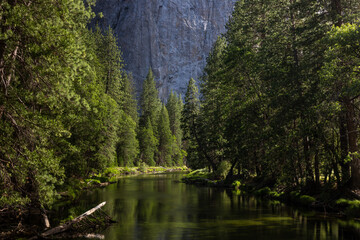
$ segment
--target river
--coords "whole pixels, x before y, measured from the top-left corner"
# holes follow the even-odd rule
[[[153,240],[202,239],[244,239],[248,240],[265,239],[281,240],[286,239],[312,239],[316,240],[331,239],[360,239],[360,224],[355,222],[326,217],[311,211],[301,211],[277,202],[267,201],[244,195],[237,195],[230,190],[194,186],[178,182],[183,174],[169,174],[143,175],[123,178],[117,183],[101,189],[97,189],[84,194],[77,205],[69,210],[73,216],[93,207],[101,202],[106,201],[107,203],[104,209],[117,222],[102,232],[106,239],[117,239],[121,240],[136,239]]]

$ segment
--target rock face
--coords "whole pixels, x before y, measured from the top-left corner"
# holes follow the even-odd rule
[[[139,92],[150,66],[155,75],[161,99],[166,99],[171,88],[179,93],[185,93],[187,83],[191,76],[196,79],[201,75],[206,62],[206,58],[218,36],[225,31],[225,26],[232,12],[236,0],[98,0],[94,11],[103,13],[104,18],[97,18],[93,20],[102,28],[112,27],[118,39],[126,65],[126,70],[132,72],[137,89]]]

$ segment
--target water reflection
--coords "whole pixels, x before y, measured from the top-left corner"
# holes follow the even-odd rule
[[[76,208],[79,213],[103,201],[108,201],[104,210],[119,222],[104,231],[105,239],[144,239],[148,240],[157,239],[271,239],[312,239],[316,240],[329,239],[360,239],[360,224],[353,221],[346,221],[321,217],[313,212],[300,212],[277,202],[265,201],[242,195],[235,194],[230,190],[192,186],[175,181],[181,179],[181,174],[162,174],[158,175],[131,177],[122,179],[117,183],[84,195],[80,203]]]

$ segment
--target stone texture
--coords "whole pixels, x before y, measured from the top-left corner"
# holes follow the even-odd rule
[[[160,97],[164,99],[172,88],[179,93],[185,93],[188,80],[192,77],[196,79],[202,74],[202,70],[206,62],[206,58],[217,36],[225,31],[225,25],[229,18],[236,0],[98,0],[94,12],[102,12],[105,17],[95,19],[93,23],[97,22],[102,28],[112,27],[118,39],[126,65],[126,70],[132,72],[138,92],[140,90],[149,68],[152,67],[156,79]]]

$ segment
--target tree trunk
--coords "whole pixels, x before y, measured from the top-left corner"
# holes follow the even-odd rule
[[[319,161],[318,150],[316,150],[314,162],[315,178],[315,184],[318,189],[320,186],[320,173],[319,169],[320,165]]]
[[[355,111],[354,106],[350,99],[346,98],[344,101],[347,113],[346,118],[347,116],[347,130],[348,136],[349,154],[350,152],[352,158],[351,167],[351,184],[353,188],[359,189],[360,187],[360,160],[356,153],[357,153],[358,149],[357,142],[357,125],[355,119]]]
[[[72,220],[71,221],[57,227],[51,229],[41,234],[41,237],[47,237],[64,232],[68,230],[75,224],[79,222],[85,218],[89,216],[95,212],[106,204],[106,202],[102,202],[102,203],[84,213]]]
[[[348,141],[347,137],[346,120],[346,113],[345,109],[342,109],[342,110],[339,117],[339,121],[340,127],[339,125],[340,141],[341,157],[340,162],[342,174],[342,181],[343,183],[347,182],[350,178],[350,172],[349,163],[346,162],[349,150],[348,149]]]
[[[308,137],[307,136],[303,138],[303,143],[305,163],[305,169],[306,173],[305,174],[306,182],[307,186],[309,184],[313,184],[314,180],[313,172],[312,167],[310,153],[310,142]]]

